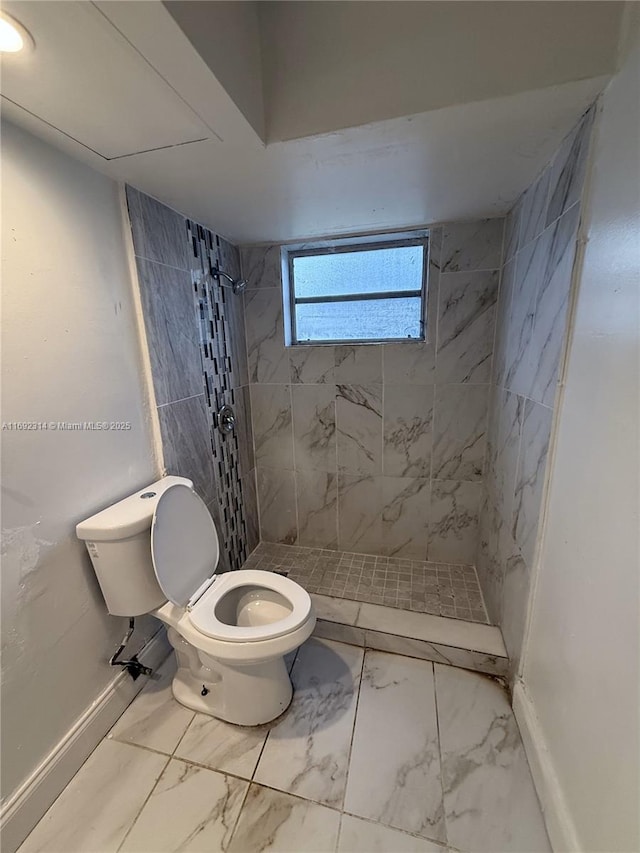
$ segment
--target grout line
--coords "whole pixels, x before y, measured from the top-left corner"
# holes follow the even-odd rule
[[[442,853],[447,853],[448,849],[456,852],[457,848],[453,848],[445,842],[441,841],[437,841],[433,839],[406,829],[402,829],[394,825],[384,823],[369,817],[357,814],[343,809],[340,815],[345,816],[352,817],[377,827],[382,827],[409,837],[433,844],[442,848]]]
[[[440,719],[437,694],[437,682],[435,664],[432,662],[434,694],[434,700],[436,719],[436,725],[438,745],[438,749],[440,768],[440,780],[442,800],[443,820],[445,836],[445,842],[448,847],[448,833],[447,820],[444,795],[444,781],[442,751],[441,738]]]
[[[139,259],[152,264],[176,271],[184,273],[190,276],[192,270],[187,268],[180,267],[162,262],[157,260],[138,253],[134,251],[135,258]]]
[[[353,747],[358,716],[358,712],[364,672],[366,654],[367,652],[366,647],[357,647],[362,649],[362,660],[359,677],[352,728],[348,753],[347,758],[347,771],[345,779],[345,784],[342,798],[341,813],[344,809],[344,802],[346,795],[350,772],[350,768],[353,752]]]
[[[230,845],[243,813],[246,802],[252,785],[252,781],[249,781],[240,807],[237,814],[233,827],[229,836],[229,845]],[[244,781],[247,782],[246,778]]]
[[[172,758],[169,756],[150,791],[125,834],[120,844],[116,850],[121,851],[127,839],[133,830],[137,822],[150,799],[158,784],[165,772]]]
[[[157,409],[159,409],[177,404],[186,401],[194,399],[205,398],[205,392],[201,392],[203,393],[193,395],[176,400],[170,401],[166,403],[157,405]],[[204,379],[204,373],[203,376]]]
[[[197,712],[194,712],[191,719],[185,729],[183,733],[176,744],[172,753],[171,754],[172,759],[175,756],[178,749],[185,737],[197,715]]]
[[[341,810],[340,817],[338,827],[338,831],[334,848],[334,853],[338,853],[340,847],[340,843],[342,831],[343,820],[345,812]]]

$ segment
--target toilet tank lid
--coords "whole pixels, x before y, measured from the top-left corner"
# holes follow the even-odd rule
[[[115,541],[136,535],[151,527],[154,513],[161,495],[169,488],[177,484],[181,484],[193,489],[193,482],[189,479],[177,476],[166,476],[77,524],[76,533],[78,539],[92,541]]]

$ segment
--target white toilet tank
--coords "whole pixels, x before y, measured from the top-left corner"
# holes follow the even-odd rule
[[[89,553],[109,612],[118,616],[135,616],[148,613],[165,603],[167,599],[156,579],[152,560],[150,531],[154,513],[160,495],[168,488],[178,483],[193,487],[192,480],[175,476],[167,476],[81,522],[76,527],[76,533],[79,539],[84,540]]]

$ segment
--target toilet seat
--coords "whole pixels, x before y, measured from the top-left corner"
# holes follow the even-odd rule
[[[219,558],[219,542],[214,522],[205,504],[193,490],[181,482],[168,487],[159,498],[154,511],[151,533],[152,562],[157,581],[168,601],[179,610],[195,632],[208,640],[240,644],[264,642],[291,634],[308,621],[313,612],[310,596],[301,586],[281,575],[259,570],[244,570],[215,574]],[[171,606],[161,608],[164,614],[171,612]]]
[[[206,505],[194,490],[181,482],[168,487],[157,500],[151,527],[151,551],[153,567],[158,584],[169,601],[180,607],[186,607],[194,595],[214,578],[219,559],[219,542],[214,522]]]
[[[274,573],[257,570],[238,570],[217,576],[214,582],[188,612],[189,620],[196,630],[210,638],[227,642],[248,643],[274,639],[297,630],[310,616],[312,609],[311,597],[301,586],[285,577]],[[248,625],[231,625],[219,619],[216,612],[224,598],[243,587],[254,588],[257,593],[262,590],[276,593],[283,598],[291,610],[285,617],[266,624]],[[253,599],[259,612],[261,601],[257,595]]]

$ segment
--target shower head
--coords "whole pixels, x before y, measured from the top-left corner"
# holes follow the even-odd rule
[[[221,277],[226,279],[230,283],[233,293],[240,293],[246,288],[246,281],[241,278],[235,279],[227,273],[216,267],[211,273],[213,277],[219,280]],[[221,282],[221,286],[229,286],[222,284]]]

